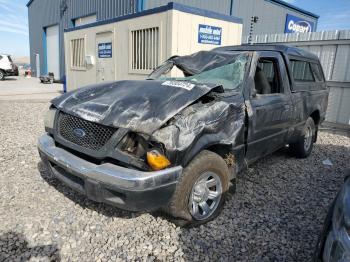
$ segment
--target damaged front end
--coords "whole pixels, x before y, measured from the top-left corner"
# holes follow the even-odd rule
[[[244,100],[241,92],[250,54],[243,52],[234,54],[222,52],[202,51],[190,56],[178,57],[171,58],[153,72],[147,81],[123,81],[112,83],[107,83],[85,87],[64,95],[52,101],[54,107],[59,111],[53,135],[56,142],[64,147],[90,157],[101,163],[110,162],[144,171],[158,170],[177,165],[185,166],[200,150],[217,145],[225,145],[232,148],[243,141],[244,117]],[[92,134],[89,125],[95,125],[97,131],[107,129],[111,134],[108,140],[98,150],[85,145],[90,142],[97,143],[96,139],[105,138],[106,134]],[[88,128],[86,137],[79,140],[76,136],[74,127],[80,129]],[[181,70],[183,77],[168,77],[171,70],[176,68]],[[64,115],[71,119],[69,123],[61,123]],[[70,130],[63,130],[64,126]],[[76,122],[80,125],[75,127]]]

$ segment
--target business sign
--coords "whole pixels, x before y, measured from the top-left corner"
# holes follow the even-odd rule
[[[98,46],[98,57],[101,58],[112,58],[112,43],[99,43]]]
[[[217,45],[221,45],[222,32],[222,28],[220,27],[211,26],[209,25],[199,24],[198,35],[198,43],[207,44]]]
[[[315,23],[310,21],[306,21],[306,20],[299,17],[294,16],[289,14],[287,14],[285,28],[285,33],[300,33],[311,32],[315,31]]]

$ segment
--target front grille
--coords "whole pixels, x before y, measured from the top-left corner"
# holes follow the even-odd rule
[[[102,148],[112,136],[115,133],[116,129],[114,128],[91,122],[68,114],[60,112],[58,118],[58,134],[63,138],[68,141],[85,148],[94,150],[98,150]]]

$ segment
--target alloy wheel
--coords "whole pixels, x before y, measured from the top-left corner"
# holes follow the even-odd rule
[[[220,203],[222,192],[222,184],[219,176],[212,172],[205,172],[198,178],[193,187],[191,193],[189,201],[189,209],[192,216],[197,220],[204,220],[211,216],[215,211]]]

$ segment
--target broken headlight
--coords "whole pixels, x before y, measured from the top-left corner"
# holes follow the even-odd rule
[[[146,153],[147,148],[147,143],[145,139],[141,136],[135,133],[129,132],[131,133],[126,134],[118,145],[118,149],[122,151],[135,156],[140,157],[144,156]]]
[[[137,134],[130,131],[127,135],[126,134],[116,148],[126,153],[141,159],[148,163],[152,170],[160,170],[165,168],[169,166],[170,162],[165,154],[164,146],[160,143],[149,141],[148,138],[141,134]]]

